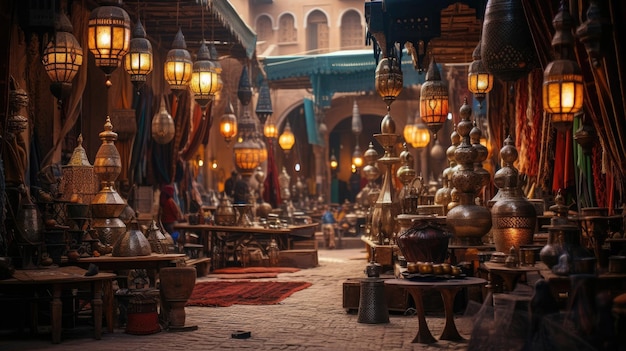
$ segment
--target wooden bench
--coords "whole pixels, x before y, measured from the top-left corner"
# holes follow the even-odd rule
[[[209,272],[211,261],[212,260],[208,257],[201,257],[197,258],[187,259],[185,261],[185,266],[196,266],[197,276],[200,277],[206,276]]]

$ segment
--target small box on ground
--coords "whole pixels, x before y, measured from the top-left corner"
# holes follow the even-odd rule
[[[279,256],[279,265],[284,267],[307,268],[311,268],[319,266],[318,259],[318,254],[317,250],[313,249],[302,249],[300,250],[284,250],[280,251]]]

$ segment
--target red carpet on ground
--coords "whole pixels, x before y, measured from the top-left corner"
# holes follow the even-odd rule
[[[265,281],[209,281],[207,282],[200,282],[196,284],[191,296],[187,302],[187,306],[220,307],[227,307],[235,304],[246,305],[265,305],[276,304],[298,291],[303,290],[313,284],[306,282],[287,282]]]
[[[290,267],[244,267],[246,268],[240,267],[228,267],[216,269],[211,273],[216,274],[235,274],[258,273],[292,273],[297,272],[301,269]]]

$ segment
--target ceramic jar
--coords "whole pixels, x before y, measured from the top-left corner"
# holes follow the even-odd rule
[[[136,222],[130,229],[113,244],[112,256],[128,257],[137,256],[149,256],[152,252],[150,243],[146,237],[138,228]]]

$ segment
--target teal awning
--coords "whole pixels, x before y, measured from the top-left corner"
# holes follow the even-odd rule
[[[211,5],[215,11],[215,14],[225,27],[231,31],[232,35],[236,37],[246,51],[246,55],[248,58],[252,58],[256,49],[257,35],[242,19],[228,0],[211,0]]]
[[[270,86],[275,82],[300,78],[308,79],[305,86],[299,86],[299,88],[312,87],[316,104],[321,107],[329,107],[334,93],[343,92],[366,92],[375,90],[375,78],[376,61],[371,50],[345,50],[326,54],[312,55],[293,55],[259,58]],[[406,54],[402,58],[401,65],[403,73],[403,81],[405,87],[421,84],[424,80],[426,74],[417,72],[413,67],[411,56]]]

